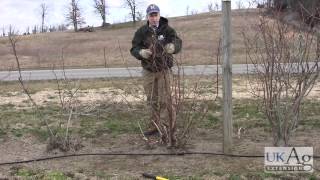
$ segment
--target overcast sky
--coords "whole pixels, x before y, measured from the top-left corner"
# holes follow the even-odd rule
[[[0,0],[0,27],[3,27],[7,28],[11,24],[20,31],[25,31],[26,27],[30,26],[39,25],[41,24],[40,8],[39,7],[41,3],[45,3],[49,8],[48,15],[46,21],[46,25],[56,25],[65,23],[65,16],[70,0]],[[162,16],[170,17],[186,15],[186,7],[189,6],[190,11],[195,10],[200,13],[208,10],[207,6],[210,2],[215,3],[221,3],[221,0],[145,0],[144,3],[139,6],[139,11],[145,12],[147,5],[153,3],[157,4],[160,8]],[[110,23],[115,23],[128,21],[130,18],[128,9],[124,8],[123,3],[124,0],[106,0],[109,7],[109,14],[107,20]],[[81,8],[87,25],[92,25],[96,26],[101,25],[100,17],[94,12],[93,5],[93,0],[79,0]],[[234,9],[237,5],[236,4],[239,0],[232,0],[232,5]],[[244,5],[248,6],[248,0],[240,0]]]

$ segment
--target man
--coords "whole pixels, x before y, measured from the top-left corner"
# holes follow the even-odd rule
[[[149,125],[149,130],[144,133],[146,135],[152,135],[158,133],[162,134],[163,127],[161,127],[161,123],[167,125],[174,133],[175,123],[175,105],[172,97],[170,85],[172,81],[172,74],[171,69],[174,64],[173,54],[180,52],[182,45],[182,41],[177,35],[175,30],[168,25],[168,20],[165,18],[160,16],[160,10],[158,6],[154,4],[150,4],[146,10],[148,22],[137,30],[132,41],[132,47],[130,51],[133,56],[140,61],[143,68],[144,89],[147,96],[147,100],[151,111],[151,117]]]

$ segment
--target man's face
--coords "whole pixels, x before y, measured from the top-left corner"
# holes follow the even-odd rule
[[[160,18],[160,14],[155,12],[156,13],[152,13],[148,15],[148,17],[149,25],[153,26],[157,26],[159,22]]]

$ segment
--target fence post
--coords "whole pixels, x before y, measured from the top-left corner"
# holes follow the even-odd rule
[[[233,129],[232,122],[232,69],[231,54],[232,48],[231,43],[232,45],[231,28],[231,0],[222,0],[222,10],[223,18],[222,22],[223,24],[222,33],[223,37],[222,38],[223,42],[222,46],[223,54],[223,152],[226,154],[231,154],[233,141],[232,140]]]

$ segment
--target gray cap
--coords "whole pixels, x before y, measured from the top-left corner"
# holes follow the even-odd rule
[[[160,10],[158,6],[154,4],[150,4],[147,8],[146,12],[148,16],[149,15],[152,13],[160,13]]]

